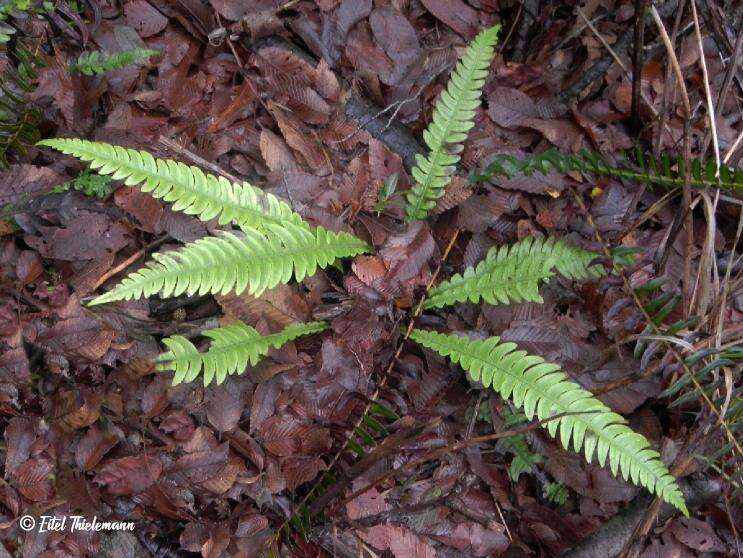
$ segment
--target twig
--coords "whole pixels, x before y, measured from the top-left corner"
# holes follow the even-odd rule
[[[721,163],[720,156],[719,142],[717,132],[715,117],[715,109],[711,93],[709,82],[709,77],[704,53],[703,44],[696,5],[696,0],[692,0],[691,5],[698,50],[700,55],[700,65],[702,69],[704,88],[706,99],[708,115],[712,136],[713,148],[716,165],[716,171],[715,176],[719,178],[720,168]]]
[[[723,160],[724,165],[728,163],[733,155],[737,150],[743,141],[743,131],[742,129],[732,146],[728,150]]]
[[[603,77],[611,66],[613,60],[617,59],[612,56],[606,56],[599,60],[582,73],[582,77],[561,93],[560,97],[564,100],[577,96],[587,87],[593,83],[594,81]],[[629,28],[617,39],[613,46],[613,50],[617,52],[624,52],[630,43],[633,35],[632,28]],[[659,12],[662,16],[666,16],[672,13],[676,9],[677,1],[671,0],[659,6]],[[589,22],[586,17],[582,16],[585,22]]]
[[[177,141],[160,135],[158,142],[164,147],[189,160],[195,164],[209,170],[214,173],[222,176],[234,182],[242,182],[242,180],[235,176],[225,171],[215,164],[203,158],[182,146]]]
[[[683,306],[686,313],[690,312],[691,304],[691,256],[693,244],[693,221],[691,212],[690,163],[691,158],[690,131],[690,125],[692,110],[682,71],[671,40],[668,35],[659,13],[655,7],[651,5],[651,14],[656,24],[665,47],[680,90],[684,109],[684,155],[685,169],[682,204],[684,209],[683,219],[686,231],[686,239],[684,255],[684,264],[682,282]],[[680,20],[679,16],[676,20],[675,31]],[[677,217],[677,222],[681,224],[681,218]],[[672,245],[672,239],[667,245]]]
[[[656,156],[660,155],[664,132],[668,115],[668,105],[670,92],[673,92],[675,100],[676,89],[673,85],[674,73],[673,65],[667,64],[660,113],[660,117],[659,124],[655,138],[653,151]],[[686,3],[686,0],[680,0],[674,21],[674,25],[669,42],[671,47],[670,50],[675,52],[675,47]],[[657,25],[657,21],[660,20],[660,16],[652,3],[651,8],[655,11],[657,18],[651,14]],[[666,44],[666,48],[668,51],[668,45]],[[662,31],[665,32],[664,26]]]
[[[141,258],[150,250],[164,243],[170,236],[166,235],[165,236],[154,241],[136,252],[116,266],[105,273],[96,281],[91,290],[95,290],[111,278],[127,268]]]
[[[678,59],[675,53],[673,43],[669,37],[661,18],[655,6],[651,4],[650,12],[655,22],[665,47],[671,63],[670,65],[676,77],[676,80],[681,90],[683,103],[685,112],[685,117],[690,119],[692,112],[690,102],[684,79]]]
[[[631,72],[615,51],[613,47],[609,45],[597,29],[585,15],[578,6],[576,10],[579,15],[583,20],[587,27],[591,30],[601,43],[605,47],[617,64],[628,78],[631,78]],[[655,117],[657,117],[658,113],[653,104],[641,91],[640,93],[640,98],[647,106]]]
[[[634,6],[635,10],[633,67],[632,78],[632,87],[631,120],[637,129],[641,129],[640,105],[642,74],[643,64],[645,24],[645,19],[644,17],[648,0],[635,0]]]
[[[739,59],[743,53],[743,24],[738,33],[733,51],[730,57],[724,80],[720,90],[716,105],[716,109],[719,113],[722,111],[734,76],[736,75]]]

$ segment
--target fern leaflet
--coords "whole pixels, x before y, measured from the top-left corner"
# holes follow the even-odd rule
[[[270,348],[278,348],[300,336],[307,335],[323,331],[327,327],[324,322],[299,323],[290,325],[278,333],[263,336],[253,328],[241,322],[222,327],[205,331],[202,334],[213,341],[206,352],[201,352],[186,338],[180,335],[175,335],[162,340],[169,350],[158,357],[158,369],[164,371],[174,371],[173,385],[194,380],[202,373],[205,387],[215,380],[217,384],[222,384],[228,375],[242,374],[248,365],[255,366],[268,352]]]
[[[523,409],[527,417],[542,420],[564,413],[573,413],[548,422],[545,427],[552,438],[559,434],[561,445],[569,451],[571,438],[574,451],[583,453],[589,463],[596,452],[598,462],[602,467],[608,462],[611,472],[637,485],[643,486],[688,516],[683,494],[657,452],[651,448],[648,440],[628,427],[624,418],[610,409],[590,393],[568,378],[558,365],[546,362],[541,358],[516,349],[515,343],[501,343],[498,337],[477,341],[458,336],[415,329],[409,337],[423,346],[451,359],[469,373],[471,378],[494,390]]]
[[[408,220],[424,219],[442,195],[458,161],[469,130],[473,127],[475,110],[480,104],[480,99],[500,29],[497,25],[481,32],[468,47],[452,73],[446,89],[442,92],[435,105],[429,126],[423,133],[423,138],[430,151],[427,157],[416,155],[416,166],[411,170],[415,183],[408,194],[406,211]]]
[[[159,51],[142,48],[135,48],[133,49],[111,54],[107,54],[100,51],[96,51],[81,54],[75,64],[71,66],[71,69],[89,76],[100,74],[110,71],[123,68],[131,64],[145,61],[152,56],[159,54]]]
[[[307,227],[306,222],[284,202],[247,183],[233,183],[221,177],[203,173],[199,168],[171,160],[155,159],[147,152],[101,143],[78,139],[48,139],[37,143],[55,149],[89,163],[92,169],[103,175],[111,175],[113,179],[122,180],[128,186],[141,185],[141,190],[173,204],[172,209],[191,215],[197,215],[203,222],[217,217],[221,225],[235,221],[241,228],[256,228],[263,229],[270,224],[292,223],[296,226]]]
[[[476,267],[468,267],[463,274],[457,274],[430,290],[424,304],[424,308],[436,308],[464,301],[477,302],[481,299],[490,304],[507,304],[513,302],[543,302],[539,289],[541,283],[553,276],[553,269],[568,279],[583,279],[596,278],[604,275],[601,266],[590,264],[598,255],[558,240],[529,237],[513,245],[491,248],[484,260],[478,263]]]
[[[232,291],[239,294],[246,290],[252,295],[256,296],[280,283],[287,283],[293,275],[299,281],[332,263],[338,258],[357,255],[369,250],[365,242],[347,233],[336,233],[320,228],[314,230],[287,222],[282,225],[267,224],[265,233],[247,228],[241,236],[226,232],[214,237],[205,237],[187,245],[180,250],[156,254],[146,266],[131,274],[112,290],[94,299],[91,305],[148,296],[159,293],[164,297],[198,293],[226,294]]]
[[[574,171],[625,179],[672,188],[683,187],[685,179],[685,163],[682,156],[672,159],[667,153],[658,158],[637,150],[633,161],[626,155],[623,160],[615,162],[601,154],[584,150],[577,154],[566,154],[553,149],[537,154],[533,154],[521,159],[508,154],[498,154],[481,175],[473,175],[470,180],[474,182],[486,181],[496,176],[510,178],[518,174],[530,175],[537,171],[546,174],[553,169],[563,173]],[[691,165],[690,185],[697,188],[712,187],[735,191],[743,191],[743,170],[721,165],[719,181],[716,175],[716,165],[714,160],[702,161],[694,158]]]

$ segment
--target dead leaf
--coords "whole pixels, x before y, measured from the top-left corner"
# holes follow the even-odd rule
[[[153,484],[161,475],[163,468],[161,461],[154,455],[141,454],[139,455],[110,460],[104,463],[98,470],[95,477],[95,482],[107,489],[112,495],[129,496],[143,491]]]
[[[430,13],[450,27],[468,41],[474,38],[478,30],[479,24],[479,19],[477,11],[460,0],[422,0],[421,2]]]
[[[150,37],[159,33],[167,26],[168,19],[161,14],[158,10],[145,0],[130,0],[124,6],[124,13],[126,18],[127,24],[134,28],[142,38]]]

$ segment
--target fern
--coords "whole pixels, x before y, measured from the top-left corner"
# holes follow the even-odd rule
[[[542,420],[564,413],[575,413],[547,422],[546,429],[552,437],[559,435],[562,446],[569,451],[571,438],[575,452],[583,452],[587,461],[591,461],[595,453],[602,468],[607,462],[614,476],[620,473],[623,478],[646,488],[688,516],[683,496],[675,480],[645,437],[631,430],[624,419],[567,377],[558,365],[545,362],[541,357],[529,355],[524,351],[516,350],[515,343],[501,343],[498,337],[477,341],[457,336],[415,329],[409,338],[461,365],[474,381],[481,382],[485,388],[491,387],[503,397],[511,400],[518,406],[523,408],[527,417]]]
[[[242,228],[252,228],[265,229],[267,225],[288,223],[307,228],[306,222],[286,204],[271,194],[265,193],[246,182],[232,183],[224,178],[203,173],[199,168],[170,160],[155,159],[147,152],[79,139],[49,139],[41,141],[38,145],[48,146],[89,163],[91,168],[103,175],[111,175],[113,179],[122,180],[128,186],[141,185],[141,190],[173,204],[172,209],[196,216],[205,221],[218,217],[219,224],[235,222]]]
[[[537,171],[546,174],[553,169],[563,173],[575,171],[630,180],[672,188],[684,186],[685,164],[683,157],[679,156],[674,159],[667,155],[656,158],[637,149],[633,161],[627,156],[622,160],[616,162],[601,154],[584,150],[578,154],[567,154],[551,149],[542,153],[530,155],[522,159],[506,154],[498,154],[481,175],[472,175],[470,181],[475,182],[487,181],[496,176],[510,178],[518,174],[530,175]],[[719,180],[715,177],[717,168],[713,160],[703,161],[696,159],[692,161],[690,185],[697,188],[712,187],[735,191],[743,191],[743,170],[725,166],[720,167]]]
[[[563,505],[567,501],[569,494],[567,487],[560,482],[551,482],[544,486],[544,496],[551,502],[559,506]]]
[[[22,155],[26,153],[28,148],[38,141],[40,136],[38,127],[38,123],[41,117],[38,109],[29,101],[28,96],[33,89],[33,84],[37,77],[36,69],[43,64],[43,60],[32,52],[38,50],[38,46],[27,46],[25,41],[19,39],[14,42],[5,68],[0,75],[0,166],[8,166],[8,153],[14,151]]]
[[[500,27],[496,25],[480,33],[467,48],[462,58],[455,67],[445,90],[441,94],[435,105],[431,122],[423,134],[424,140],[430,151],[427,157],[416,155],[416,166],[411,170],[415,182],[407,196],[407,220],[423,220],[442,195],[458,161],[467,134],[474,124],[475,109],[479,106],[481,93],[484,86]]]
[[[268,224],[265,232],[246,229],[241,236],[226,232],[214,237],[201,238],[178,251],[155,254],[152,261],[143,268],[131,274],[112,290],[94,299],[92,305],[153,295],[159,293],[164,297],[198,293],[226,294],[232,291],[239,294],[246,290],[254,297],[281,283],[287,283],[293,275],[299,281],[334,262],[337,258],[356,255],[368,251],[365,242],[347,233],[336,233],[320,228],[314,230],[287,222],[282,225]]]
[[[63,183],[51,190],[51,193],[61,193],[71,189],[82,193],[87,196],[92,197],[104,198],[111,194],[112,190],[110,177],[102,175],[95,174],[89,169],[87,169],[74,179]]]
[[[529,237],[511,246],[492,247],[485,259],[475,267],[468,267],[462,275],[458,274],[430,290],[424,304],[424,308],[436,308],[464,301],[477,302],[481,299],[490,304],[507,304],[511,302],[543,302],[539,292],[540,283],[553,276],[553,269],[568,279],[584,279],[600,277],[604,272],[599,265],[591,265],[597,254],[572,246],[561,240],[533,238]]]
[[[244,230],[240,235],[228,232],[198,240],[177,251],[157,254],[141,269],[131,274],[113,289],[91,301],[92,305],[156,294],[175,296],[185,293],[215,294],[246,291],[255,296],[294,277],[299,281],[334,262],[337,258],[359,254],[369,250],[365,242],[347,233],[335,233],[320,227],[313,229],[283,202],[245,183],[237,184],[204,173],[197,168],[173,161],[157,160],[147,153],[106,144],[74,139],[50,139],[40,143],[89,162],[91,168],[103,176],[123,180],[128,185],[142,184],[142,190],[174,204],[173,208],[206,220],[218,217],[221,225],[235,220]],[[201,353],[183,336],[174,336],[163,340],[170,350],[160,357],[160,368],[176,370],[175,383],[193,380],[203,371],[205,385],[216,379],[219,384],[229,375],[242,372],[249,363],[253,364],[273,346],[277,347],[295,337],[325,329],[319,322],[290,326],[280,333],[263,337],[252,328],[241,322],[234,325],[203,332],[214,341],[209,351]]]
[[[100,74],[110,71],[123,68],[131,64],[145,61],[152,56],[159,54],[159,51],[142,48],[136,48],[112,54],[107,54],[99,51],[81,54],[76,63],[72,65],[70,69],[89,76]]]
[[[177,335],[162,339],[169,350],[158,357],[158,369],[164,371],[175,371],[173,385],[194,380],[202,373],[205,387],[215,380],[217,384],[222,384],[228,375],[242,374],[248,365],[255,366],[262,357],[266,355],[271,347],[278,348],[297,337],[323,331],[327,327],[324,322],[299,323],[290,325],[278,333],[263,336],[253,328],[241,322],[222,327],[205,331],[203,335],[213,340],[207,352],[201,352],[185,337]]]

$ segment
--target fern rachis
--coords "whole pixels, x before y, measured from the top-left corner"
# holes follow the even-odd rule
[[[473,40],[456,66],[445,89],[436,102],[429,127],[423,132],[424,140],[430,151],[427,157],[416,155],[416,166],[411,170],[415,183],[408,194],[406,211],[408,220],[424,219],[442,195],[456,164],[460,159],[459,155],[468,132],[474,124],[475,109],[480,105],[480,96],[485,83],[500,28],[498,25],[483,31]]]
[[[255,366],[268,352],[270,348],[278,348],[297,337],[323,331],[326,327],[325,322],[316,322],[292,324],[280,332],[263,336],[253,328],[241,322],[205,331],[203,335],[212,339],[212,344],[206,352],[201,352],[185,337],[177,335],[162,339],[169,350],[158,357],[158,369],[164,371],[175,371],[173,385],[194,380],[202,373],[205,387],[215,380],[217,384],[222,384],[228,375],[240,374],[249,366]]]
[[[569,451],[571,439],[574,451],[582,452],[589,463],[596,454],[598,463],[603,467],[607,461],[613,474],[620,473],[625,479],[642,486],[688,515],[683,496],[675,480],[645,437],[631,430],[624,419],[567,377],[558,365],[545,362],[542,358],[517,350],[515,343],[501,343],[497,336],[476,342],[463,337],[415,329],[409,337],[423,346],[449,358],[467,371],[473,380],[481,382],[485,388],[491,387],[503,397],[511,400],[519,407],[523,407],[526,417],[544,420],[563,413],[570,413],[548,422],[545,428],[552,437],[559,435],[562,446]]]

